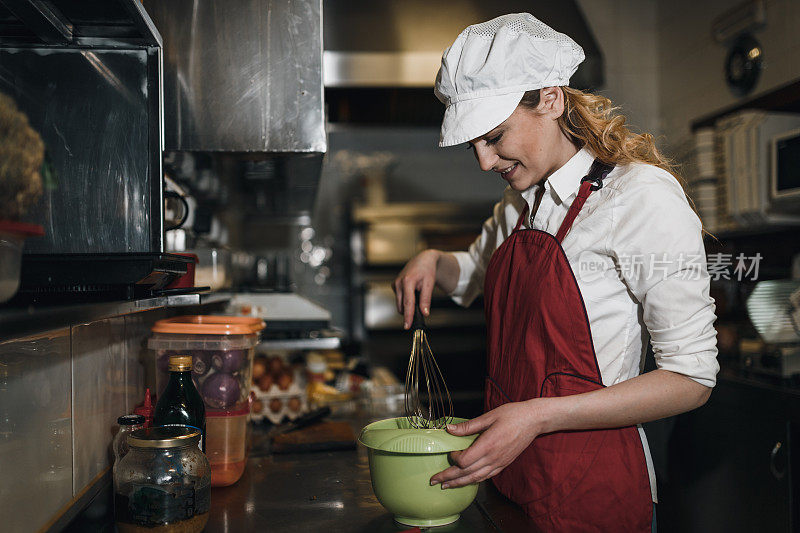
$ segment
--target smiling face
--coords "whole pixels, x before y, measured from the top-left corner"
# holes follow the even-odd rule
[[[523,191],[545,179],[568,161],[579,150],[561,130],[558,124],[558,118],[563,113],[564,107],[563,92],[557,87],[541,89],[539,105],[534,109],[520,106],[501,124],[486,134],[469,142],[482,170],[497,172],[514,190]]]

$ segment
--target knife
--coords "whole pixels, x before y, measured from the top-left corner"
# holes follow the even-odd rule
[[[323,406],[304,414],[293,421],[277,426],[270,431],[270,437],[294,431],[312,424],[332,414],[329,406]]]

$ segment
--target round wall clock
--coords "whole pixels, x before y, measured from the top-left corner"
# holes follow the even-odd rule
[[[750,33],[743,33],[737,37],[731,46],[726,59],[725,66],[726,81],[732,92],[738,96],[744,96],[750,93],[756,85],[762,68],[763,50],[759,42]]]

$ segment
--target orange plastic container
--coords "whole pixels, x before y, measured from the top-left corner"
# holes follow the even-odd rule
[[[156,352],[156,391],[159,396],[169,379],[167,364],[170,355],[191,355],[193,359],[192,377],[196,387],[205,401],[206,410],[230,410],[248,401],[251,379],[254,349],[258,341],[259,332],[266,326],[260,318],[232,316],[188,315],[157,321],[152,328],[153,334],[147,345]]]
[[[211,486],[215,487],[232,485],[240,479],[244,471],[247,457],[247,416],[250,409],[248,402],[232,410],[214,410],[206,412],[206,454],[211,466]]]

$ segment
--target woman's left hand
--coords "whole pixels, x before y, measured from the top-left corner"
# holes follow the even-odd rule
[[[456,488],[485,480],[500,472],[514,460],[541,433],[542,419],[540,405],[536,399],[523,402],[507,403],[478,417],[459,424],[449,425],[447,429],[450,434],[461,436],[483,432],[470,447],[464,450],[451,452],[450,456],[454,465],[435,475],[429,480],[432,485],[441,483],[443,488]]]

